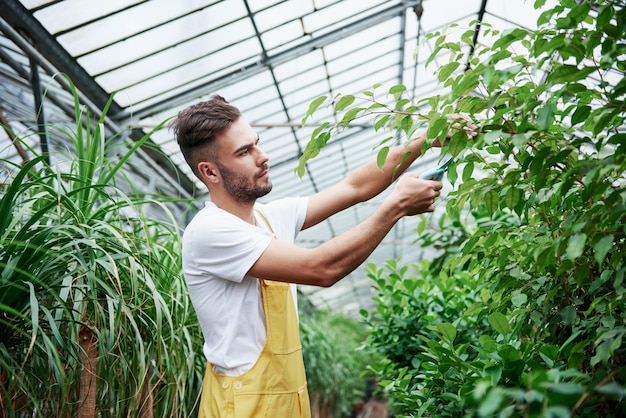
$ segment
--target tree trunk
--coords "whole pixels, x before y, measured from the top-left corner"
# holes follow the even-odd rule
[[[96,345],[97,339],[91,330],[82,325],[79,335],[80,344],[82,349],[81,352],[82,367],[80,375],[79,402],[80,408],[78,412],[78,418],[95,418],[96,414],[96,401],[97,351]]]
[[[9,400],[4,398],[5,390],[8,397],[8,390],[9,392],[6,374],[5,370],[0,370],[0,385],[2,385],[3,390],[0,390],[0,418],[4,418],[6,413],[8,414],[8,408],[8,404]]]
[[[149,377],[149,370],[146,370],[146,374],[144,376],[144,380],[141,391],[139,397],[139,418],[153,418],[154,416],[153,406],[154,400],[152,392],[152,388]]]

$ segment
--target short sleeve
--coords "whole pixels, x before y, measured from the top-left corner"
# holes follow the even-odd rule
[[[212,278],[220,278],[236,282],[241,282],[248,271],[266,249],[272,238],[270,233],[247,223],[233,215],[219,209],[215,210],[206,208],[197,214],[185,230],[183,237],[183,269],[185,276],[193,281],[194,277],[200,281]]]
[[[294,243],[297,236],[301,230],[306,218],[306,213],[308,202],[308,197],[290,197],[277,200],[265,205],[257,205],[260,211],[266,216],[272,227],[278,239],[285,242]]]

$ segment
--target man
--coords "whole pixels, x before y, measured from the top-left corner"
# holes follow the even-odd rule
[[[268,157],[260,148],[259,137],[237,109],[220,96],[213,96],[210,100],[193,105],[181,111],[171,125],[183,154],[194,173],[207,187],[211,198],[185,229],[183,240],[183,269],[192,301],[205,337],[204,352],[208,360],[200,407],[200,417],[311,417],[300,343],[295,298],[295,283],[328,287],[346,276],[364,262],[400,218],[434,210],[433,204],[443,186],[440,181],[421,180],[416,173],[407,173],[400,177],[393,191],[368,218],[353,228],[314,248],[303,248],[293,245],[298,232],[322,222],[333,214],[378,195],[420,155],[424,136],[390,151],[382,170],[372,161],[359,168],[335,185],[312,196],[283,199],[267,204],[260,204],[255,201],[270,192],[272,185],[269,174]]]

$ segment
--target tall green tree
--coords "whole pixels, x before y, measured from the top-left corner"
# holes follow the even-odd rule
[[[484,44],[472,44],[473,30],[456,27],[426,36],[436,46],[428,62],[445,53],[448,62],[434,70],[446,94],[411,101],[403,85],[394,86],[381,95],[379,86],[358,96],[340,95],[329,100],[323,97],[311,104],[307,117],[328,102],[339,116],[339,124],[324,124],[316,130],[301,160],[300,173],[306,161],[321,152],[335,130],[365,117],[373,117],[375,129],[402,133],[409,137],[421,126],[426,127],[429,140],[451,136],[443,150],[456,158],[446,177],[454,187],[445,204],[445,213],[435,225],[425,216],[416,232],[421,243],[441,250],[435,259],[407,265],[391,260],[384,266],[371,266],[369,271],[378,292],[376,312],[363,314],[372,327],[371,342],[385,357],[374,366],[399,416],[623,416],[626,412],[626,309],[624,276],[626,272],[626,10],[622,1],[585,1],[563,0],[553,8],[542,10],[536,31],[519,28],[499,32],[483,25]],[[471,115],[479,126],[480,134],[472,141],[449,116],[461,112]],[[385,159],[386,147],[381,142],[379,160]],[[537,0],[534,7],[543,8],[545,1]]]

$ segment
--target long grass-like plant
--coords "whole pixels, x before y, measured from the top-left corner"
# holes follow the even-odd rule
[[[140,146],[145,145],[152,132],[139,141],[123,141],[119,132],[106,137],[105,117],[112,98],[96,119],[81,103],[74,89],[75,113],[74,127],[50,126],[55,134],[67,139],[74,154],[63,169],[46,164],[44,156],[39,156],[22,166],[3,160],[4,165],[14,167],[15,174],[0,187],[0,412],[0,416],[86,417],[103,416],[188,416],[193,413],[201,383],[204,360],[198,348],[201,337],[180,270],[180,230],[167,205],[174,200],[163,196],[148,196],[134,191],[127,175],[126,164]],[[159,207],[160,221],[145,214],[146,207]],[[121,178],[130,192],[117,185]]]

